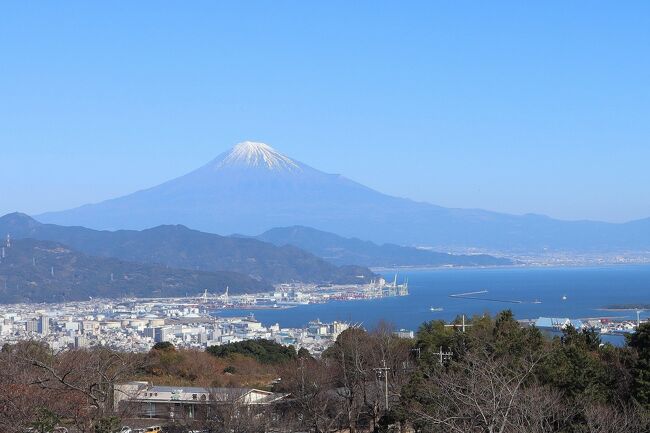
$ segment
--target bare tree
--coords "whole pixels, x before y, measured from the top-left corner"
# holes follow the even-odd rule
[[[364,400],[366,407],[372,418],[373,430],[377,427],[380,417],[389,409],[398,405],[401,397],[402,388],[407,384],[415,366],[411,350],[413,345],[411,340],[401,338],[396,336],[392,325],[381,321],[376,328],[369,335],[368,344],[365,348],[367,352],[365,356],[370,369],[374,373],[367,377],[364,395]]]
[[[367,355],[369,351],[369,336],[363,329],[351,328],[341,334],[334,345],[330,349],[328,355],[337,378],[338,378],[335,391],[339,397],[346,421],[346,427],[351,433],[355,433],[364,408],[364,402],[368,400],[366,384],[368,380],[374,372],[368,362]]]
[[[89,350],[66,350],[56,353],[45,353],[29,345],[23,345],[15,348],[12,354],[14,361],[23,368],[31,371],[30,381],[31,389],[37,392],[47,392],[56,393],[60,408],[60,414],[73,422],[78,430],[82,432],[97,430],[98,425],[106,425],[110,431],[112,423],[116,425],[123,414],[113,404],[116,384],[129,378],[144,364],[144,357],[135,354],[121,353],[105,348],[97,348]]]
[[[567,405],[562,394],[559,391],[533,383],[522,388],[521,392],[516,402],[516,406],[511,413],[511,419],[508,430],[517,433],[553,433],[561,431],[570,424],[576,415],[577,411],[576,407],[571,405]]]
[[[594,403],[587,403],[583,410],[585,422],[589,433],[647,433],[650,429],[650,417],[648,413],[638,406],[633,406],[629,404],[621,403],[617,405],[610,405]]]
[[[445,431],[463,433],[475,432],[488,433],[500,433],[526,431],[521,428],[545,423],[534,419],[534,413],[530,410],[528,398],[533,394],[526,391],[534,370],[542,358],[542,353],[531,353],[514,362],[511,358],[497,356],[493,353],[482,348],[466,354],[462,360],[452,361],[447,366],[436,366],[429,371],[425,385],[419,390],[420,394],[411,408],[416,415],[418,420],[438,431]],[[554,399],[544,400],[548,410],[554,407]],[[540,427],[543,433],[545,427]]]
[[[294,414],[290,418],[294,420],[297,429],[311,431],[318,433],[326,433],[338,431],[345,425],[345,406],[341,396],[336,390],[337,384],[336,370],[329,363],[311,358],[301,358],[286,366],[280,373],[282,380],[277,388],[281,391],[290,393],[290,400],[288,406],[283,415],[286,422],[289,414]]]
[[[336,389],[346,416],[346,427],[353,433],[359,426],[376,430],[380,418],[388,408],[398,403],[403,385],[407,383],[412,369],[411,342],[394,335],[392,327],[386,324],[381,324],[378,328],[370,334],[361,329],[350,329],[341,334],[334,345],[327,352],[326,361],[331,363],[335,375],[338,379]]]
[[[14,346],[5,346],[0,353],[0,431],[9,433],[22,432],[42,421],[46,411],[52,414],[51,419],[56,418],[56,414],[68,409],[68,405],[54,390],[44,389],[33,385],[36,375],[34,369],[21,363],[16,355],[17,351],[28,352],[34,357],[44,359],[48,356],[48,346],[35,342],[22,342]]]
[[[202,427],[212,433],[222,432],[241,433],[263,433],[269,431],[272,424],[275,418],[273,412],[274,404],[255,404],[247,400],[245,395],[238,389],[221,389],[213,389],[210,393],[209,403],[206,408],[206,415],[201,423]]]

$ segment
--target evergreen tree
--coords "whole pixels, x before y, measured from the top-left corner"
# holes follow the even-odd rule
[[[634,379],[633,388],[633,396],[639,403],[650,409],[650,323],[645,323],[640,325],[635,333],[628,337],[628,345],[636,351],[638,355],[637,361],[633,369],[633,375]]]

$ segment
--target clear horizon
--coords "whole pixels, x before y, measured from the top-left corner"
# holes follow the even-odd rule
[[[265,141],[282,153],[322,171],[342,175],[384,193],[453,208],[477,208],[513,214],[535,213],[568,220],[583,219],[620,222],[650,217],[650,145],[650,85],[650,30],[646,23],[650,5],[642,1],[608,7],[584,2],[525,5],[515,2],[463,5],[422,2],[409,7],[387,3],[332,3],[318,5],[293,2],[219,5],[200,1],[192,9],[180,4],[163,8],[152,2],[140,2],[127,7],[72,2],[0,5],[0,50],[3,54],[0,87],[0,143],[2,155],[0,215],[14,211],[36,214],[106,200],[162,183],[201,166],[242,140]]]

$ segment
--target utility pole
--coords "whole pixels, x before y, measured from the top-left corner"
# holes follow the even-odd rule
[[[418,360],[419,361],[421,357],[421,347],[411,348],[410,352],[416,355],[413,355],[416,361],[416,364],[415,362],[416,365]],[[411,361],[413,361],[409,358],[408,360],[402,362],[403,366],[404,367],[402,367],[404,371],[410,371],[412,367],[411,366]]]
[[[373,369],[376,373],[378,378],[382,378],[383,375],[384,382],[385,404],[385,409],[387,413],[389,409],[388,390],[388,372],[390,368],[386,366],[385,358],[382,361],[382,367],[374,368]]]
[[[462,316],[462,322],[459,326],[459,324],[453,324],[443,325],[446,327],[453,327],[457,328],[460,327],[462,332],[464,333],[466,331],[466,327],[474,326],[471,324],[466,324],[465,317],[464,313]]]
[[[441,345],[439,348],[439,351],[433,354],[439,355],[439,361],[440,365],[443,365],[444,361],[452,357],[453,356],[453,352],[443,352],[443,349]]]
[[[304,366],[304,359],[305,358],[301,357],[299,359],[300,364],[301,378],[301,388],[302,394],[304,397],[305,389],[305,385]]]

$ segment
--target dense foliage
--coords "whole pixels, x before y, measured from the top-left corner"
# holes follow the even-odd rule
[[[158,342],[156,343],[155,343],[151,350],[156,351],[175,351],[175,346],[170,342]]]
[[[208,353],[220,358],[232,357],[234,355],[242,355],[252,358],[261,363],[266,364],[277,364],[289,361],[297,358],[296,349],[292,346],[285,346],[270,340],[259,339],[257,340],[249,340],[230,343],[218,346],[211,346],[207,348]]]
[[[404,388],[400,403],[407,417],[420,429],[430,431],[497,432],[649,432],[648,413],[640,407],[647,387],[639,385],[635,379],[648,371],[646,366],[640,364],[647,343],[642,343],[649,327],[643,326],[632,338],[629,347],[618,348],[601,342],[597,332],[589,329],[579,331],[571,327],[564,330],[561,337],[544,338],[539,330],[533,327],[521,327],[508,310],[494,318],[475,316],[465,334],[440,322],[429,322],[419,329],[417,343],[422,355],[408,386]],[[450,360],[441,363],[435,353],[441,348],[454,354]]]
[[[633,364],[632,369],[633,384],[632,387],[634,396],[637,402],[643,405],[650,410],[650,323],[645,323],[640,326],[638,331],[630,336],[628,340],[628,345],[635,350],[637,356]]]

